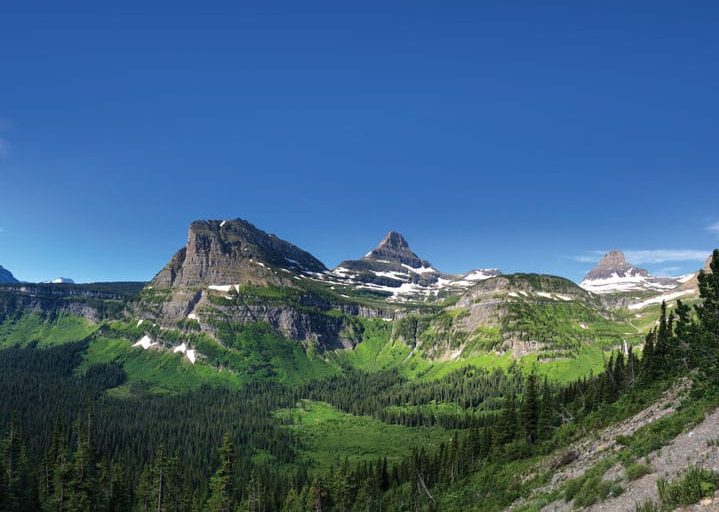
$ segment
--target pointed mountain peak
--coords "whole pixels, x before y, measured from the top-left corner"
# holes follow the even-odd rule
[[[387,248],[397,250],[410,250],[409,244],[403,236],[403,235],[396,231],[389,231],[384,238],[377,247],[377,249]]]
[[[390,231],[378,245],[362,259],[367,260],[383,261],[402,264],[414,268],[431,267],[430,263],[422,259],[412,251],[406,239],[398,232],[394,231]]]

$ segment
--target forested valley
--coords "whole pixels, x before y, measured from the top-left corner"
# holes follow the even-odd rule
[[[502,510],[523,494],[522,462],[549,454],[594,429],[629,416],[648,404],[680,378],[692,379],[692,399],[707,408],[719,398],[719,252],[715,251],[711,273],[699,274],[701,302],[693,308],[680,303],[669,314],[663,304],[658,323],[648,334],[640,357],[630,349],[610,354],[602,372],[560,385],[533,371],[513,366],[506,370],[465,367],[433,381],[409,380],[391,369],[371,373],[348,369],[339,374],[296,385],[254,381],[238,389],[204,386],[184,393],[160,394],[137,388],[127,397],[106,393],[127,381],[123,368],[115,364],[100,364],[78,370],[88,340],[47,348],[20,346],[0,350],[0,423],[3,433],[0,445],[0,511],[78,512],[83,511],[248,511],[252,512],[442,510],[447,498],[468,502],[481,497],[486,510]],[[302,400],[320,401],[352,415],[372,417],[385,424],[446,429],[449,439],[436,445],[430,443],[411,446],[411,454],[396,462],[383,457],[357,462],[339,458],[328,468],[319,468],[300,457],[303,447],[292,410]],[[482,474],[485,488],[467,484],[467,477]],[[435,403],[452,406],[438,410]]]

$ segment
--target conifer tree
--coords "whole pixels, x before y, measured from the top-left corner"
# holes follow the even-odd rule
[[[8,431],[4,439],[0,443],[2,452],[0,458],[3,462],[2,467],[2,481],[0,485],[0,507],[9,512],[17,512],[21,510],[27,510],[31,499],[29,494],[30,478],[27,458],[17,422],[16,417],[13,413]]]
[[[334,472],[332,486],[335,509],[339,512],[346,512],[349,510],[354,492],[354,489],[350,480],[350,473],[349,462],[346,458],[342,465]]]
[[[263,486],[259,475],[255,469],[253,469],[250,476],[250,479],[247,485],[246,496],[244,508],[247,512],[266,512],[266,505]]]
[[[709,266],[710,272],[700,270],[698,277],[700,295],[703,300],[701,305],[696,306],[696,311],[702,325],[707,332],[715,336],[719,336],[719,250],[714,250],[712,256]]]
[[[522,404],[522,410],[521,415],[525,439],[528,443],[532,443],[536,442],[537,438],[538,425],[540,412],[540,405],[537,386],[537,375],[533,372],[528,375],[525,387],[525,395]]]
[[[518,424],[515,403],[515,399],[514,395],[510,393],[506,397],[495,426],[494,432],[492,437],[498,447],[511,442],[516,438]]]
[[[72,476],[72,464],[65,444],[65,440],[61,438],[61,443],[58,447],[53,470],[53,487],[52,496],[50,500],[50,506],[49,510],[53,512],[65,512],[70,510],[70,502],[72,498],[71,482]]]
[[[545,377],[542,388],[542,396],[540,412],[538,423],[538,439],[546,439],[551,437],[552,429],[555,425],[555,418],[556,416],[554,399],[547,378]]]
[[[643,355],[641,363],[641,371],[642,377],[645,382],[653,380],[656,376],[657,372],[656,362],[657,354],[655,350],[656,331],[653,329],[646,334],[643,351]]]
[[[71,487],[70,510],[73,512],[92,512],[97,509],[92,497],[97,488],[96,473],[96,466],[94,449],[92,441],[91,430],[93,427],[93,412],[89,411],[87,417],[87,424],[84,430],[78,421],[76,429],[77,443],[77,448],[74,455],[73,468]]]
[[[220,466],[210,482],[210,495],[207,505],[208,512],[232,512],[236,505],[236,500],[235,483],[236,479],[235,472],[235,449],[229,433],[225,433],[222,446],[220,450]]]

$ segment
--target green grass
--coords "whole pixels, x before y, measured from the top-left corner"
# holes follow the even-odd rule
[[[535,353],[516,359],[510,354],[498,355],[492,351],[480,351],[468,354],[453,360],[432,360],[426,357],[421,347],[414,349],[401,341],[391,341],[392,323],[381,320],[363,320],[364,331],[362,340],[353,351],[336,351],[327,355],[327,360],[341,366],[347,366],[370,372],[396,368],[403,377],[410,379],[437,380],[463,367],[472,366],[487,369],[507,369],[516,362],[526,373],[536,369],[539,375],[545,375],[551,379],[560,382],[568,382],[601,369],[609,355],[598,346],[588,345],[582,347],[570,358],[543,360]]]
[[[704,419],[708,404],[712,401],[710,396],[708,400],[690,401],[681,405],[677,412],[668,415],[639,429],[631,436],[618,436],[617,441],[628,448],[625,456],[634,459],[646,456],[650,453],[663,447],[690,426],[700,423]]]
[[[565,492],[565,501],[573,501],[574,508],[582,508],[590,506],[598,501],[602,501],[611,497],[619,496],[623,491],[622,487],[616,482],[605,480],[600,476],[594,475],[590,477],[571,481]]]
[[[302,400],[296,408],[279,410],[275,414],[280,418],[291,423],[289,427],[298,434],[304,447],[302,457],[312,462],[317,469],[324,469],[347,458],[352,463],[386,457],[389,462],[399,462],[410,453],[413,447],[435,448],[442,442],[448,442],[451,438],[452,432],[439,428],[408,427],[397,425],[387,424],[370,417],[356,416],[342,412],[325,403]]]
[[[143,386],[154,392],[167,392],[184,391],[204,385],[236,387],[244,383],[243,379],[234,372],[226,371],[221,372],[199,361],[193,365],[181,354],[175,354],[169,351],[144,350],[140,347],[133,347],[126,340],[99,337],[90,343],[83,362],[76,370],[81,373],[91,365],[101,363],[120,363],[128,376],[127,386]],[[111,390],[112,396],[121,397],[126,395],[130,389]]]
[[[649,465],[645,463],[637,462],[633,462],[628,465],[625,469],[625,475],[628,480],[636,480],[644,476],[653,472],[653,468]]]
[[[668,510],[673,510],[679,506],[687,506],[696,503],[702,498],[713,495],[715,491],[719,486],[719,475],[711,470],[695,466],[691,466],[682,476],[669,482],[663,479],[657,481],[658,492],[664,508]]]
[[[192,330],[162,329],[150,323],[129,320],[109,323],[102,330],[105,346],[98,347],[91,345],[89,352],[97,351],[102,354],[101,362],[117,359],[125,368],[132,382],[153,383],[154,388],[180,390],[198,386],[205,382],[211,385],[226,385],[233,386],[251,381],[271,380],[292,385],[334,374],[340,369],[305,351],[301,343],[281,337],[266,324],[234,324],[223,322],[217,324],[220,342],[206,334]],[[186,365],[193,366],[180,354],[172,354],[171,348],[183,343],[197,350],[199,357],[191,372]],[[146,351],[131,346],[145,334],[149,334],[153,340],[163,343],[163,349]],[[108,339],[113,341],[112,347],[106,346]],[[163,372],[171,374],[163,377],[157,372]],[[180,361],[184,366],[179,366],[173,361]],[[128,350],[132,357],[124,357]]]
[[[17,345],[26,346],[34,342],[40,347],[47,347],[82,340],[89,336],[97,329],[97,325],[93,324],[81,317],[61,313],[48,319],[36,313],[26,313],[16,320],[12,321],[6,321],[0,324],[0,347],[7,347]]]
[[[194,344],[213,366],[226,367],[253,380],[273,380],[288,384],[296,384],[325,377],[337,373],[340,369],[326,363],[323,359],[306,350],[299,341],[290,340],[282,336],[265,323],[237,324],[224,322],[217,324],[219,343],[207,336],[201,335],[195,338]]]

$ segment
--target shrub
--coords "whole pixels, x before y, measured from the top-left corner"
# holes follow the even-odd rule
[[[657,480],[657,485],[660,498],[664,504],[672,507],[690,505],[696,503],[702,498],[713,494],[719,484],[719,475],[710,470],[695,466],[691,466],[683,476],[670,482],[663,479]]]
[[[653,468],[649,465],[644,463],[633,463],[626,467],[625,472],[626,476],[628,480],[635,480],[640,478],[652,472]]]
[[[612,481],[604,480],[600,477],[595,477],[584,480],[583,484],[574,497],[573,504],[575,508],[580,508],[587,507],[598,501],[603,500],[609,497],[614,497],[619,495],[623,492],[623,488],[617,483]]]

